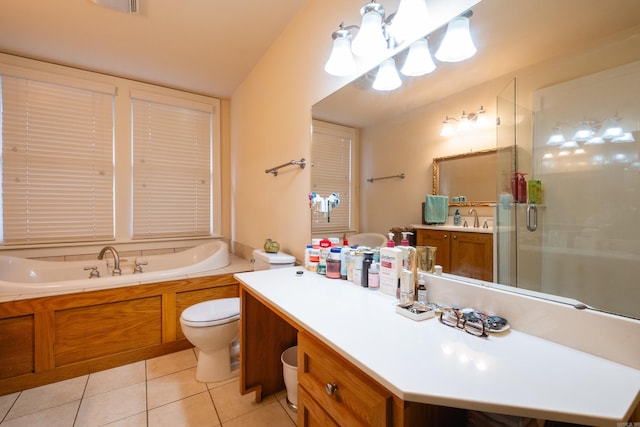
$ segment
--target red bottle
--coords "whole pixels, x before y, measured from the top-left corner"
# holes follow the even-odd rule
[[[527,203],[527,185],[525,177],[527,175],[524,173],[520,173],[518,179],[518,202],[523,203]]]
[[[512,174],[511,185],[511,189],[513,198],[513,202],[518,203],[516,202],[519,202],[518,194],[519,196],[518,189],[518,180],[519,174],[520,173],[516,172]]]

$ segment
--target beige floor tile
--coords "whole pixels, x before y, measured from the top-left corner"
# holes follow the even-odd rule
[[[76,401],[81,399],[85,388],[88,376],[82,376],[54,383],[23,391],[20,395],[7,415],[7,419],[15,418],[32,413],[59,406],[67,403]]]
[[[143,412],[124,419],[120,420],[110,423],[103,425],[106,427],[147,427],[147,413]]]
[[[72,427],[80,404],[80,400],[70,402],[57,406],[5,421],[0,424],[1,427],[40,427],[44,426],[51,427]]]
[[[195,381],[195,367],[167,375],[152,379],[147,381],[147,404],[149,410],[202,392],[207,390],[206,384]]]
[[[257,426],[266,427],[293,427],[295,425],[291,419],[277,401],[272,401],[272,402],[261,407],[253,411],[232,419],[227,422],[223,422],[223,427],[253,427]]]
[[[214,403],[219,415],[221,421],[225,427],[227,421],[253,411],[265,405],[276,401],[275,396],[271,396],[265,399],[260,403],[256,403],[254,393],[250,393],[246,395],[241,395],[239,389],[239,384],[237,379],[232,382],[228,382],[218,387],[214,387],[209,390],[213,398]]]
[[[84,397],[88,397],[126,387],[138,383],[145,382],[145,362],[141,361],[111,369],[90,374],[88,380],[85,392]]]
[[[17,392],[12,394],[1,396],[0,397],[0,420],[2,420],[5,416],[16,400],[20,394],[21,393]]]
[[[278,401],[285,411],[289,416],[293,422],[297,425],[297,412],[296,412],[287,404],[286,399],[286,392],[283,394],[278,394]]]
[[[150,410],[148,417],[148,427],[172,427],[176,426],[187,427],[213,427],[220,426],[220,424],[213,402],[209,393],[205,391],[196,395]]]
[[[139,383],[127,387],[104,393],[83,399],[79,409],[75,427],[99,426],[130,417],[137,414],[146,412],[145,389],[145,383]]]
[[[146,361],[147,379],[148,380],[197,366],[197,361],[194,350],[193,348],[154,358]]]

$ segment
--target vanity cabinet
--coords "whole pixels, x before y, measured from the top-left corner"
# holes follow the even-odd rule
[[[374,382],[357,368],[311,335],[301,332],[298,336],[298,425],[307,427],[347,425],[390,426],[392,421],[392,408],[393,398],[391,393]]]
[[[489,233],[482,233],[424,229],[417,229],[416,244],[420,246],[432,246],[437,248],[436,255],[436,264],[441,265],[444,272],[487,281],[493,281],[493,235]]]

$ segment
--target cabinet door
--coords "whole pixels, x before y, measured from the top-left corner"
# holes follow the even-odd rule
[[[310,335],[300,332],[298,336],[298,375],[299,387],[298,404],[299,408],[298,417],[298,425],[313,425],[314,420],[320,422],[327,417],[345,426],[376,426],[381,427],[391,425],[392,407],[393,398],[390,392],[379,385],[337,353]],[[323,408],[324,415],[314,408]]]
[[[334,421],[306,391],[304,387],[298,386],[298,419],[297,424],[302,427],[337,427],[340,425]]]
[[[417,232],[416,244],[419,246],[431,246],[437,248],[435,256],[435,264],[442,266],[444,272],[451,272],[450,255],[450,232],[446,231],[423,229],[419,229]]]
[[[488,281],[493,281],[493,240],[491,234],[462,232],[452,232],[450,244],[451,246],[450,273],[458,275]]]

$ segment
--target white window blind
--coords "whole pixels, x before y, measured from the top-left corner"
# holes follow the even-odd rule
[[[3,232],[2,241],[7,244],[20,244],[109,240],[114,239],[113,204],[113,111],[114,93],[50,83],[1,75],[2,127],[0,143],[2,147],[2,176]]]
[[[133,189],[133,228],[132,235],[133,239],[150,238],[199,236],[209,236],[212,231],[211,217],[212,201],[211,177],[212,173],[212,112],[189,107],[158,102],[149,97],[145,99],[132,99]]]
[[[340,204],[328,214],[320,213],[314,209],[312,216],[312,233],[337,233],[350,231],[352,227],[352,208],[353,188],[352,165],[355,134],[355,129],[314,121],[313,127],[312,150],[312,156],[313,162],[311,174],[312,189],[322,198],[326,198],[332,193],[338,193],[340,197]]]

